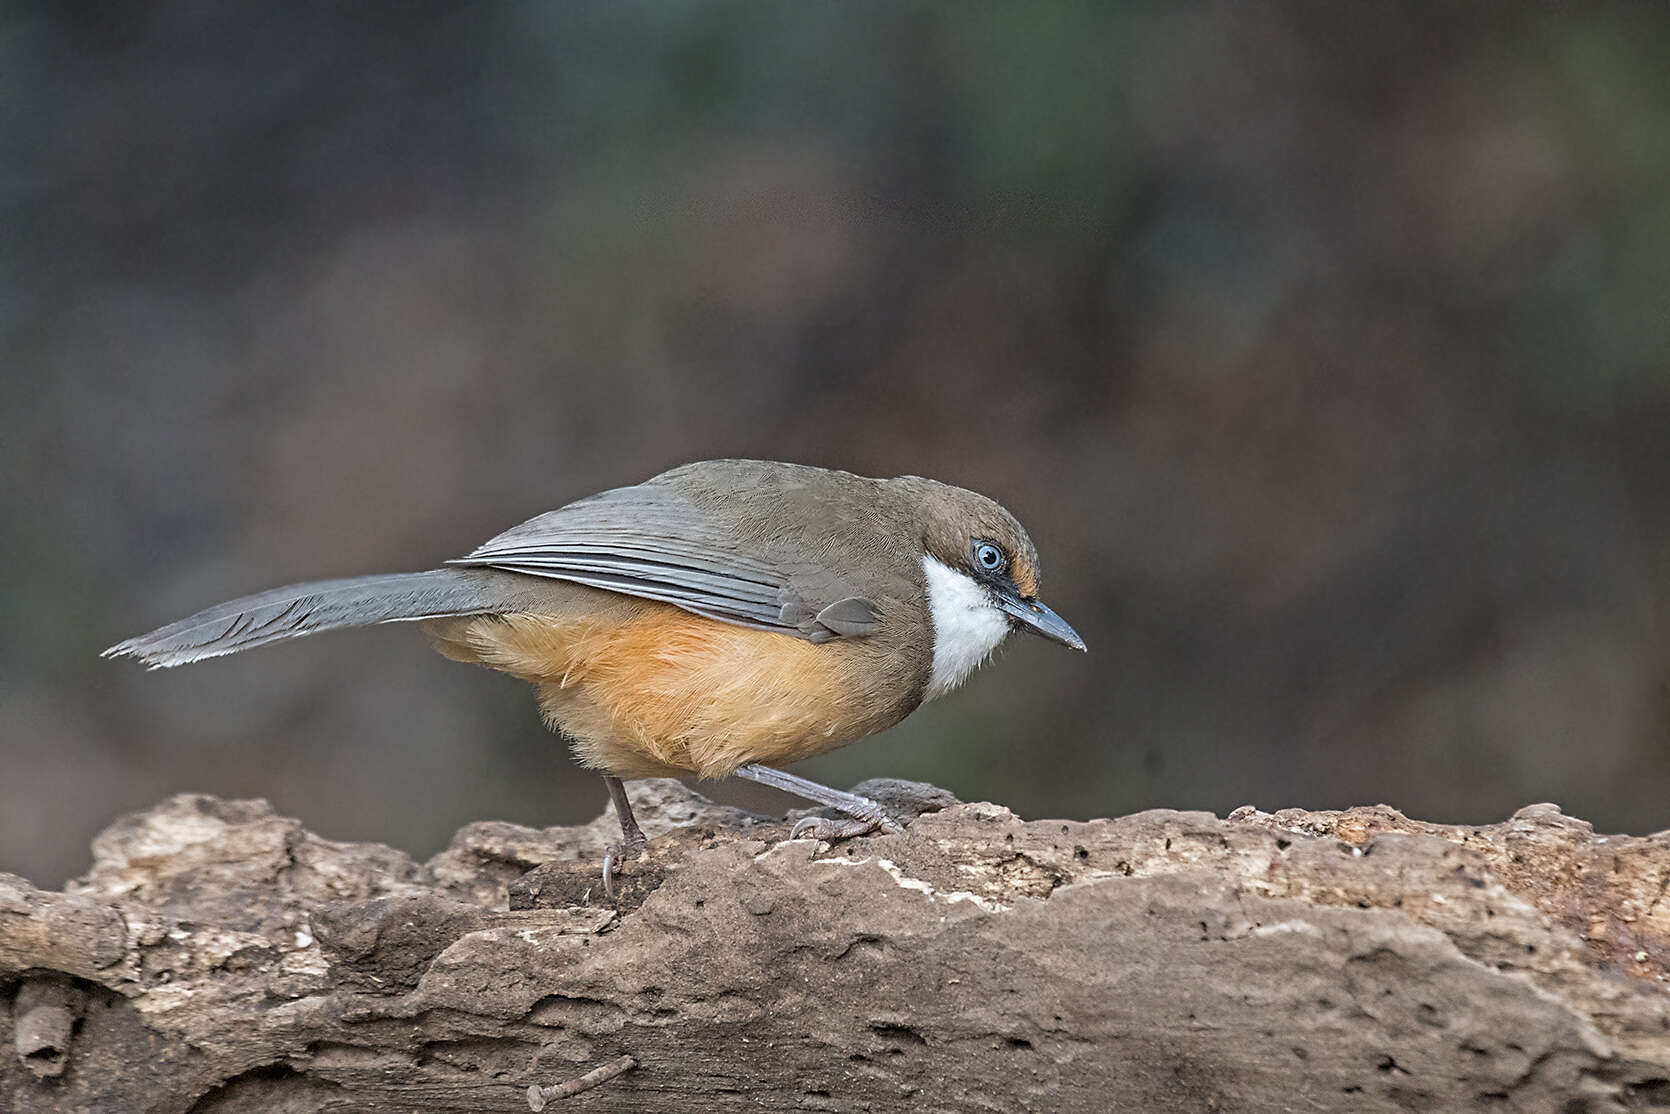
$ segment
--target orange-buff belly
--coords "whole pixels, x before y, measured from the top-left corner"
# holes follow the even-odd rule
[[[585,765],[624,777],[691,774],[722,778],[744,763],[787,764],[892,725],[907,710],[873,692],[859,653],[839,642],[816,644],[796,637],[734,626],[657,603],[633,600],[631,605],[575,616],[519,614],[450,620],[430,625],[439,650],[450,657],[487,665],[536,684],[546,723],[572,738],[576,755]]]

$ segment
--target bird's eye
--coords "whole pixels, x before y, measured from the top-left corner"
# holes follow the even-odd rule
[[[978,567],[985,571],[994,572],[1003,568],[1006,563],[1003,553],[997,546],[989,542],[976,541],[972,550],[974,559]]]

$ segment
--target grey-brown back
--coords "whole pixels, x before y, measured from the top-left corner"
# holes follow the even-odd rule
[[[684,466],[637,485],[607,491],[533,518],[490,540],[454,565],[495,568],[567,581],[669,603],[710,618],[818,641],[877,632],[883,604],[918,599],[922,590],[920,532],[911,502],[886,482],[813,467],[759,461],[719,460]]]

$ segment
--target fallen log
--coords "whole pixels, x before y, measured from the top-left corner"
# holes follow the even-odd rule
[[[0,1111],[186,1114],[526,1110],[532,1101],[571,1111],[1402,1111],[1670,1111],[1670,836],[1607,837],[1543,804],[1484,828],[1418,823],[1385,808],[1214,815],[1156,810],[1109,821],[1022,821],[994,804],[955,804],[917,817],[904,834],[834,845],[787,840],[788,826],[711,804],[674,781],[632,787],[652,848],[628,867],[616,902],[603,898],[597,866],[614,821],[540,830],[478,822],[424,865],[387,846],[325,841],[261,802],[182,796],[117,822],[94,841],[92,870],[58,893],[0,874]],[[923,787],[870,785],[905,812],[944,803]]]

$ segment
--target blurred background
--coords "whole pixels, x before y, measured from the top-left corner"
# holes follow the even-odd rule
[[[1423,819],[1484,823],[1545,799],[1612,831],[1670,827],[1670,6],[1292,5],[753,3],[732,2],[101,4],[14,1],[0,17],[0,864],[51,885],[85,868],[88,838],[116,815],[184,790],[267,797],[329,838],[381,840],[427,856],[471,819],[567,824],[602,811],[602,783],[570,763],[517,681],[443,661],[409,628],[348,632],[157,674],[97,657],[104,646],[228,597],[300,579],[431,567],[532,514],[695,458],[747,455],[942,479],[992,494],[1027,523],[1045,560],[1045,596],[1089,641],[1088,657],[1022,638],[965,688],[888,733],[799,768],[842,786],[872,774],[920,778],[1036,816],[1095,817],[1146,808],[1335,807],[1384,801]]]

